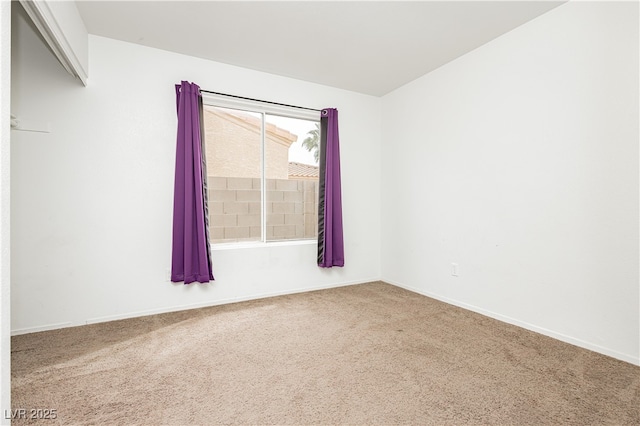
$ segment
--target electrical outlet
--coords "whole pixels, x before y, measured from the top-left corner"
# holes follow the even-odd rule
[[[459,265],[456,263],[451,263],[451,275],[455,277],[458,277],[459,275]]]

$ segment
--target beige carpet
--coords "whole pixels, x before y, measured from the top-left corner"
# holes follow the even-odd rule
[[[380,282],[181,312],[18,336],[12,338],[12,395],[14,408],[57,409],[57,420],[15,420],[14,424],[302,424],[498,424],[502,425],[541,424],[640,424],[640,367],[588,351],[385,284]]]

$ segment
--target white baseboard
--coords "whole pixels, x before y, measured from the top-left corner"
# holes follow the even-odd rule
[[[79,323],[65,322],[12,330],[12,336],[52,330],[131,318],[201,308],[241,302],[279,296],[367,283],[381,280],[389,284],[456,306],[484,315],[491,318],[551,337],[564,342],[609,356],[636,365],[640,365],[640,358],[626,354],[595,344],[525,322],[472,305],[415,288],[392,280],[382,280],[378,277],[363,280],[335,283],[313,287],[299,288],[287,291],[269,292],[243,297],[230,298],[191,304],[179,305],[148,310],[91,318]]]
[[[362,284],[370,282],[379,281],[379,277],[369,279],[328,284],[311,287],[302,287],[295,289],[285,291],[269,292],[248,296],[231,298],[209,301],[198,303],[171,306],[148,310],[131,312],[92,318],[76,323],[69,322],[43,325],[39,326],[12,330],[11,334],[12,336],[71,327],[86,325],[119,320],[152,315],[221,305],[261,299],[291,294],[294,294],[339,287]]]
[[[384,282],[440,301],[472,311],[497,320],[529,330],[573,345],[609,356],[635,365],[640,365],[640,358],[627,354],[622,353],[611,349],[544,328],[484,309],[462,302],[438,295],[390,280],[380,279]]]
[[[47,324],[47,325],[25,328],[12,330],[11,333],[12,336],[32,333],[45,331],[49,331],[57,329],[71,327],[75,325],[70,322],[65,322],[63,323]]]

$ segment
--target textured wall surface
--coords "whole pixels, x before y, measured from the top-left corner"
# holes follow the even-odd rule
[[[640,363],[639,207],[638,2],[569,2],[422,77],[383,98],[382,260],[384,280],[631,362]],[[452,263],[458,264],[457,276],[452,275]]]

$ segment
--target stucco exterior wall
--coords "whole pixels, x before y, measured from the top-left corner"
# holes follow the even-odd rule
[[[208,175],[220,177],[259,178],[261,174],[261,121],[258,114],[252,113],[230,114],[218,108],[205,106],[204,113],[204,121]],[[266,178],[271,179],[288,179],[288,154],[290,145],[297,140],[297,136],[272,124],[266,123]]]

